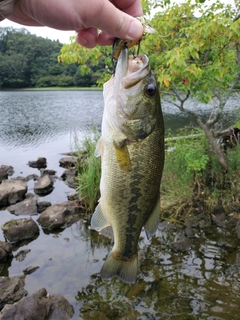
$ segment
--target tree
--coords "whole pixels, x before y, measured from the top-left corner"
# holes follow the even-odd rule
[[[152,0],[144,0],[144,7],[148,13],[154,8],[158,7],[158,11],[152,19],[151,25],[158,31],[154,34],[146,35],[141,45],[141,51],[148,54],[153,68],[160,83],[162,95],[171,97],[171,102],[182,111],[194,116],[207,137],[212,149],[217,156],[223,170],[227,171],[227,162],[224,154],[217,142],[212,131],[213,127],[220,118],[227,100],[233,92],[240,79],[240,29],[239,0],[235,0],[236,8],[217,0],[211,6],[203,0],[187,1],[181,4],[171,4],[169,0],[156,1]],[[90,63],[97,64],[101,56],[106,56],[106,63],[109,63],[110,50],[106,48],[85,49],[77,45],[72,39],[71,45],[63,45],[59,59],[68,63],[77,62],[81,64],[83,72],[87,72]],[[216,109],[211,112],[208,120],[204,121],[200,114],[185,107],[185,102],[190,98],[206,103],[214,101]]]
[[[172,103],[182,111],[192,115],[196,118],[197,122],[206,135],[213,150],[217,156],[220,163],[223,169],[227,171],[227,163],[224,155],[211,130],[220,118],[224,107],[240,78],[240,32],[239,17],[236,10],[229,5],[225,5],[219,1],[210,6],[199,1],[193,4],[190,0],[180,5],[174,4],[162,12],[157,13],[152,21],[153,26],[157,29],[158,35],[150,35],[144,44],[144,48],[148,53],[153,64],[159,81],[161,85],[161,90],[171,95],[174,100]],[[204,121],[199,113],[187,109],[184,105],[187,100],[190,96],[194,99],[207,103],[213,99],[215,103],[215,110],[212,111],[208,120]],[[196,12],[202,14],[196,18]]]

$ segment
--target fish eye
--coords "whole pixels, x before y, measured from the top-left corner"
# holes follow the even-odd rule
[[[153,96],[156,92],[156,87],[153,83],[149,83],[151,84],[146,85],[145,89],[145,93],[149,96]]]

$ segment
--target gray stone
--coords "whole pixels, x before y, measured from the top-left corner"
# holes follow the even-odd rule
[[[77,162],[77,158],[73,157],[64,157],[59,160],[60,166],[66,168],[75,167]]]
[[[11,205],[23,200],[27,191],[27,186],[25,182],[18,180],[20,181],[8,180],[4,180],[0,185],[0,208],[3,207]]]
[[[56,172],[55,170],[49,169],[40,169],[41,176],[48,175],[50,175],[55,176]]]
[[[39,228],[37,224],[33,219],[29,218],[27,219],[20,219],[16,220],[12,219],[4,224],[3,226],[2,224],[2,229],[5,236],[10,242],[17,242],[26,239],[35,239],[39,234]]]
[[[28,197],[28,198],[16,204],[7,207],[7,210],[13,214],[17,215],[15,216],[22,215],[34,215],[38,214],[37,207],[37,200],[32,197]]]
[[[52,192],[53,188],[53,182],[50,177],[49,175],[44,175],[43,177],[39,178],[39,179],[34,185],[34,192],[39,195],[46,195]]]
[[[44,211],[50,206],[51,206],[51,203],[47,201],[39,201],[41,202],[37,202],[37,209],[38,213],[42,213]]]
[[[24,268],[23,271],[24,274],[30,274],[36,271],[39,267],[40,266],[31,266]]]
[[[14,171],[12,166],[9,166],[3,165],[1,166],[0,167],[0,182],[1,182],[6,179],[8,179],[8,176],[12,175]]]
[[[76,179],[76,170],[72,168],[68,169],[66,169],[61,176],[61,177],[66,184],[71,188],[77,188],[78,185]]]
[[[82,209],[80,205],[79,205],[77,201],[68,201],[60,204],[56,204],[49,207],[43,212],[41,214],[37,221],[44,228],[49,229],[47,230],[52,230],[60,228],[64,228],[69,226],[80,219],[80,214],[82,213]]]
[[[0,241],[0,262],[5,262],[7,260],[8,256],[12,255],[12,245],[10,243],[6,242]]]
[[[25,282],[25,275],[20,275],[22,276],[4,277],[0,277],[0,290],[1,294],[0,295],[0,311],[4,306],[6,304],[12,304],[17,301],[18,301],[27,294],[27,292],[24,288]],[[0,319],[2,319],[1,316],[2,315],[0,312]]]
[[[47,162],[46,158],[42,157],[40,157],[35,161],[29,161],[28,164],[30,167],[35,168],[46,168],[47,166]]]
[[[23,299],[17,303],[10,305],[6,305],[1,312],[0,315],[1,320],[10,320],[19,319],[33,320],[37,319],[46,320],[68,320],[72,317],[74,313],[74,309],[67,300],[63,297],[58,295],[54,295],[50,296],[44,287],[31,296]]]

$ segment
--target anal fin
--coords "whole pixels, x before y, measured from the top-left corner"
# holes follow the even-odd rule
[[[91,221],[91,229],[93,229],[97,231],[101,231],[103,229],[108,226],[110,226],[109,222],[106,219],[103,214],[101,206],[101,203],[99,203],[95,209],[95,210],[92,216]]]
[[[160,211],[160,193],[159,196],[157,200],[153,210],[146,223],[144,226],[145,232],[148,239],[150,239],[155,233],[157,229],[159,223]]]

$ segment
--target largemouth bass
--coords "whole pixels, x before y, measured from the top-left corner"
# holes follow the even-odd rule
[[[91,228],[99,231],[107,226],[112,225],[114,236],[114,245],[112,251],[103,265],[101,272],[102,279],[108,279],[118,275],[125,282],[132,283],[136,281],[138,265],[138,256],[137,252],[138,240],[143,226],[148,239],[155,233],[158,225],[160,211],[159,192],[164,160],[164,127],[157,82],[149,66],[149,59],[145,54],[136,57],[128,56],[128,48],[124,47],[117,62],[116,73],[104,86],[104,99],[105,103],[102,124],[102,135],[96,147],[96,155],[101,157],[101,164],[102,172],[100,186],[101,197],[91,220]]]

